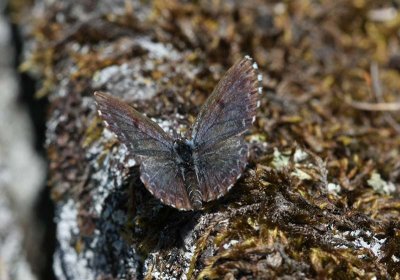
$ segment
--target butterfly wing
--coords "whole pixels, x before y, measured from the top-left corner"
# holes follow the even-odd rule
[[[100,92],[95,92],[95,97],[98,107],[99,114],[104,121],[108,129],[115,133],[120,141],[127,146],[128,150],[134,154],[143,156],[143,160],[141,164],[141,178],[147,189],[156,197],[166,204],[177,208],[190,209],[190,204],[184,184],[174,160],[173,141],[169,135],[162,130],[162,128],[145,116],[140,113],[124,102],[107,94]]]
[[[261,82],[261,75],[258,74],[257,66],[250,57],[245,57],[230,68],[218,84],[202,108],[196,121],[192,131],[192,138],[194,149],[194,154],[195,166],[201,192],[204,200],[207,201],[212,200],[226,193],[228,190],[240,176],[245,167],[247,160],[248,148],[241,135],[244,132],[251,126],[255,119],[256,110],[259,105],[258,95],[262,90],[260,86]]]
[[[189,210],[193,209],[192,205],[189,199],[184,182],[178,169],[175,162],[165,157],[152,157],[144,160],[141,165],[141,179],[149,191],[163,203],[182,210]]]
[[[231,137],[243,133],[251,126],[255,119],[256,110],[259,105],[258,97],[257,93],[261,93],[261,87],[259,87],[261,80],[261,75],[258,75],[257,66],[250,57],[245,57],[230,68],[217,85],[213,92],[203,106],[197,118],[192,131],[192,139],[195,147],[200,148],[206,148]]]
[[[117,98],[101,92],[95,92],[94,96],[98,106],[98,113],[103,120],[107,128],[116,134],[119,140],[126,145],[131,152],[137,155],[146,156],[170,155],[173,150],[171,137],[162,130],[162,128],[145,116],[140,113],[124,102]]]
[[[203,150],[199,153],[195,152],[194,155],[195,168],[203,201],[209,201],[220,197],[229,191],[229,190],[241,175],[246,165],[248,152],[248,148],[243,138],[244,137],[237,136],[218,143],[207,150]]]

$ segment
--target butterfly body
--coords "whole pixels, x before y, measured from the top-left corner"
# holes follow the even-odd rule
[[[192,142],[186,139],[175,139],[173,148],[176,155],[176,163],[180,171],[180,174],[183,180],[188,197],[193,209],[197,209],[201,208],[202,204],[201,197],[201,193],[199,189],[198,184],[197,178],[195,172],[195,164],[193,156],[193,147]]]
[[[262,93],[261,84],[261,77],[258,73],[257,66],[250,57],[245,57],[230,68],[218,84],[202,108],[193,126],[191,135],[186,138],[173,138],[159,127],[156,123],[140,113],[124,102],[105,93],[95,92],[95,98],[97,102],[100,115],[108,129],[115,133],[121,142],[125,144],[130,152],[142,158],[140,168],[142,181],[148,190],[165,204],[183,210],[194,210],[201,209],[203,202],[214,200],[227,193],[241,175],[247,163],[248,147],[244,140],[243,135],[253,123],[255,119],[256,109],[259,105],[258,95]]]

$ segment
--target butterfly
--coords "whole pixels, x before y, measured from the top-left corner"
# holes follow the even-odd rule
[[[128,151],[141,157],[140,170],[140,178],[149,192],[163,203],[181,210],[198,210],[203,207],[203,203],[217,199],[226,194],[240,177],[247,163],[248,153],[248,147],[242,134],[252,126],[256,118],[256,110],[260,105],[259,96],[262,92],[262,75],[258,73],[258,66],[248,55],[234,64],[221,79],[202,107],[188,136],[175,138],[168,134],[157,124],[121,100],[105,93],[97,91],[94,95],[98,108],[98,112],[106,127],[116,134],[120,142],[126,145]]]

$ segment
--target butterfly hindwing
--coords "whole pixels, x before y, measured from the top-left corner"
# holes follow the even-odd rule
[[[201,154],[194,153],[194,158],[199,185],[200,190],[204,201],[208,201],[213,200],[227,193],[242,173],[246,165],[247,161],[248,148],[242,136],[236,136],[220,142],[212,147],[212,149],[202,151]]]
[[[147,188],[156,198],[160,199],[163,203],[182,210],[188,210],[192,209],[192,206],[188,196],[184,182],[176,166],[175,162],[168,158],[162,157],[152,157],[144,160],[141,165],[141,179]]]

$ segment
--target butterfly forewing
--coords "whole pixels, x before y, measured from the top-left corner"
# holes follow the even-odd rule
[[[192,131],[192,138],[194,145],[198,149],[206,148],[231,137],[242,133],[248,129],[252,124],[255,118],[256,110],[258,103],[258,83],[257,72],[253,62],[248,56],[239,61],[233,66],[228,71],[221,80],[203,106],[197,118]]]
[[[172,156],[172,138],[167,134],[155,123],[145,116],[141,114],[127,104],[117,98],[101,92],[95,92],[95,98],[98,105],[99,113],[108,128],[117,135],[118,139],[128,147],[129,151],[137,155],[148,156],[158,156],[162,155],[167,156]]]

